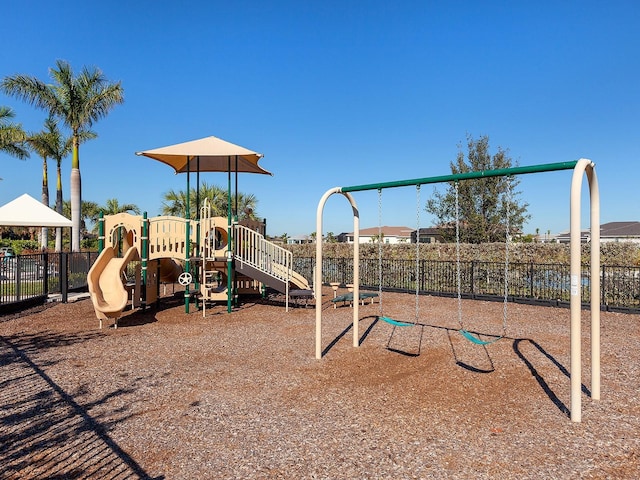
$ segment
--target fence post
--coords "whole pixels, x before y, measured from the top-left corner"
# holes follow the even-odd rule
[[[472,298],[475,294],[475,279],[476,261],[472,259],[471,263],[470,282],[469,289],[470,287],[470,292],[469,292]]]
[[[601,267],[601,303],[602,305],[606,305],[606,287],[607,289],[605,270],[606,266],[603,264]]]
[[[68,252],[61,252],[60,257],[59,273],[60,277],[61,299],[62,303],[67,303],[68,299]]]
[[[49,278],[48,271],[49,260],[48,253],[46,250],[42,255],[43,263],[43,291],[44,295],[48,297],[49,292],[48,279]]]
[[[529,276],[529,282],[530,298],[534,298],[534,273],[535,275],[534,268],[534,263],[530,261]]]
[[[19,301],[21,300],[21,262],[21,255],[16,255],[15,260],[16,258],[15,266],[16,266],[15,270],[16,288],[16,300]]]

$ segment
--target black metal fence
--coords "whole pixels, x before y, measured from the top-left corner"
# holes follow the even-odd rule
[[[41,302],[51,294],[61,294],[62,301],[66,301],[69,292],[87,289],[87,272],[97,257],[98,252],[62,252],[60,253],[48,253],[7,256],[0,259],[0,312],[5,312],[22,309],[27,304]]]
[[[509,300],[513,301],[558,306],[568,306],[570,301],[570,265],[556,264],[512,263],[506,272],[504,263],[496,262],[468,261],[460,263],[460,283],[461,295],[467,298],[499,299],[504,298],[505,274]],[[362,259],[360,263],[360,283],[363,288],[377,289],[379,284],[387,291],[412,292],[418,291],[423,294],[457,296],[457,266],[455,261],[420,260],[417,269],[415,260],[382,260],[382,282],[379,281],[379,265],[377,259]],[[607,310],[640,313],[640,267],[602,265],[600,277],[601,282],[600,299],[602,307]],[[345,285],[353,281],[353,267],[351,258],[323,258],[323,283],[337,282]],[[311,280],[316,258],[294,258],[294,270]],[[585,304],[590,302],[590,269],[584,266],[581,273],[582,300]]]
[[[70,292],[87,289],[87,274],[90,267],[98,256],[98,252],[63,252],[22,255],[0,258],[0,313],[22,309],[26,304],[40,302],[51,294],[59,294],[64,302]],[[570,301],[570,270],[568,265],[556,264],[510,263],[507,273],[508,298],[514,301],[566,307]],[[417,287],[421,294],[457,296],[457,267],[454,261],[421,260],[417,269],[415,261],[382,259],[382,288],[389,291],[415,292]],[[601,286],[601,305],[607,310],[640,313],[640,267],[602,265],[600,274]],[[503,297],[505,284],[505,267],[503,263],[472,261],[460,263],[461,295],[467,298],[499,299]],[[323,258],[323,283],[337,282],[345,285],[353,281],[353,267],[351,259],[341,258]],[[377,259],[362,259],[360,263],[360,283],[364,288],[377,289],[379,284],[379,265]],[[312,280],[315,261],[314,257],[294,257],[294,269],[308,279]],[[581,274],[582,299],[585,304],[590,301],[590,272],[588,267],[584,267]]]

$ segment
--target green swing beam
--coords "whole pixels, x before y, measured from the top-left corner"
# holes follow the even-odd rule
[[[468,172],[448,175],[420,178],[398,181],[359,185],[346,187],[339,187],[340,192],[344,193],[371,190],[439,183],[452,182],[463,180],[503,176],[509,176],[544,172],[574,169],[578,161],[570,161],[568,162],[562,162],[500,169]]]

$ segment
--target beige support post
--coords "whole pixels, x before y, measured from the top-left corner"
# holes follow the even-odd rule
[[[570,200],[570,306],[571,316],[570,339],[570,364],[571,398],[570,416],[573,422],[581,422],[581,389],[582,383],[581,360],[581,242],[580,216],[581,188],[584,174],[586,170],[590,191],[591,264],[590,273],[592,381],[592,398],[598,400],[600,396],[600,287],[599,275],[600,273],[599,194],[593,161],[585,159],[580,159],[574,169],[572,180]]]
[[[591,230],[591,331],[591,354],[592,376],[591,395],[593,400],[600,400],[600,381],[601,377],[600,366],[600,292],[601,288],[600,279],[600,213],[599,188],[593,163],[587,170],[587,176],[590,187],[590,194],[591,214],[590,218]]]
[[[341,192],[341,187],[336,187],[327,191],[321,198],[317,207],[316,228],[316,264],[314,274],[314,286],[316,328],[315,337],[315,355],[316,359],[321,359],[322,355],[322,252],[323,212],[324,206],[328,198],[335,193],[339,193],[345,196],[350,203],[352,207],[354,218],[354,263],[353,267],[354,299],[359,297],[359,212],[355,201],[349,193]],[[359,314],[359,302],[354,302],[353,315],[353,344],[356,348],[359,344],[359,330],[358,326]]]

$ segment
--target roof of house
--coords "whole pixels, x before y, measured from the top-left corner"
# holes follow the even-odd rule
[[[416,230],[405,226],[383,226],[381,227],[376,227],[361,229],[359,233],[360,236],[375,236],[379,234],[381,230],[385,237],[410,237],[412,232]],[[352,236],[354,232],[351,232],[346,235]]]
[[[423,228],[420,228],[420,234],[423,235],[440,235],[441,233],[441,229],[436,227],[427,227]]]
[[[600,238],[640,237],[640,221],[626,221],[624,222],[611,222],[600,225]],[[555,236],[560,239],[570,238],[570,231],[564,231]],[[590,231],[587,229],[581,231],[581,237],[584,238],[588,237]]]
[[[603,237],[628,237],[626,236],[640,237],[640,221],[634,221],[626,222],[611,222],[601,225],[600,230],[600,236]]]

